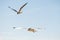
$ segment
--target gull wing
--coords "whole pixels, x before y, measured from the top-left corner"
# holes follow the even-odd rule
[[[14,9],[9,6],[8,8],[12,9],[12,10],[16,12],[18,11]]]
[[[26,29],[28,28],[20,27],[13,27],[13,29],[17,29],[18,30],[22,29]]]
[[[24,4],[24,6],[23,4],[19,10],[20,11],[21,11],[23,7],[27,5],[27,3]]]

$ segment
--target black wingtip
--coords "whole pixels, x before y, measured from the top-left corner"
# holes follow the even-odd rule
[[[27,2],[26,2],[25,5],[29,3]]]
[[[8,8],[11,8],[9,5]]]
[[[16,27],[13,27],[14,30]]]
[[[28,4],[28,2],[25,3]]]

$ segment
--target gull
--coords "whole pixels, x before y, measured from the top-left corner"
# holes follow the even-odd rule
[[[38,31],[37,29],[42,29],[40,28],[34,28],[30,27],[28,28],[20,27],[16,28],[18,27],[13,27],[13,29],[17,29],[17,30],[21,29],[19,30],[24,29],[26,30],[27,28],[27,31],[32,32],[34,33]]]
[[[8,8],[12,9],[14,11],[18,13],[16,14],[21,14],[23,12],[21,11],[23,7],[27,5],[27,3],[23,4],[25,5],[22,5],[18,11],[14,9],[9,6]]]

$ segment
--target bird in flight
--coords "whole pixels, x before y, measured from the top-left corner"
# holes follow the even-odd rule
[[[16,14],[21,14],[23,12],[21,11],[23,7],[27,5],[27,3],[23,4],[25,5],[22,5],[18,11],[14,9],[9,6],[8,8],[12,9],[14,11],[18,13]]]
[[[42,29],[40,28],[36,28],[28,27],[30,28],[19,27],[20,28],[13,27],[13,29],[25,29],[26,30],[27,28],[27,31],[32,32],[34,33],[38,31],[37,29]]]

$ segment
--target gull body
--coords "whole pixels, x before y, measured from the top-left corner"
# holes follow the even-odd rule
[[[33,33],[37,31],[36,29],[32,28],[28,28],[29,33],[30,32],[34,32]]]

